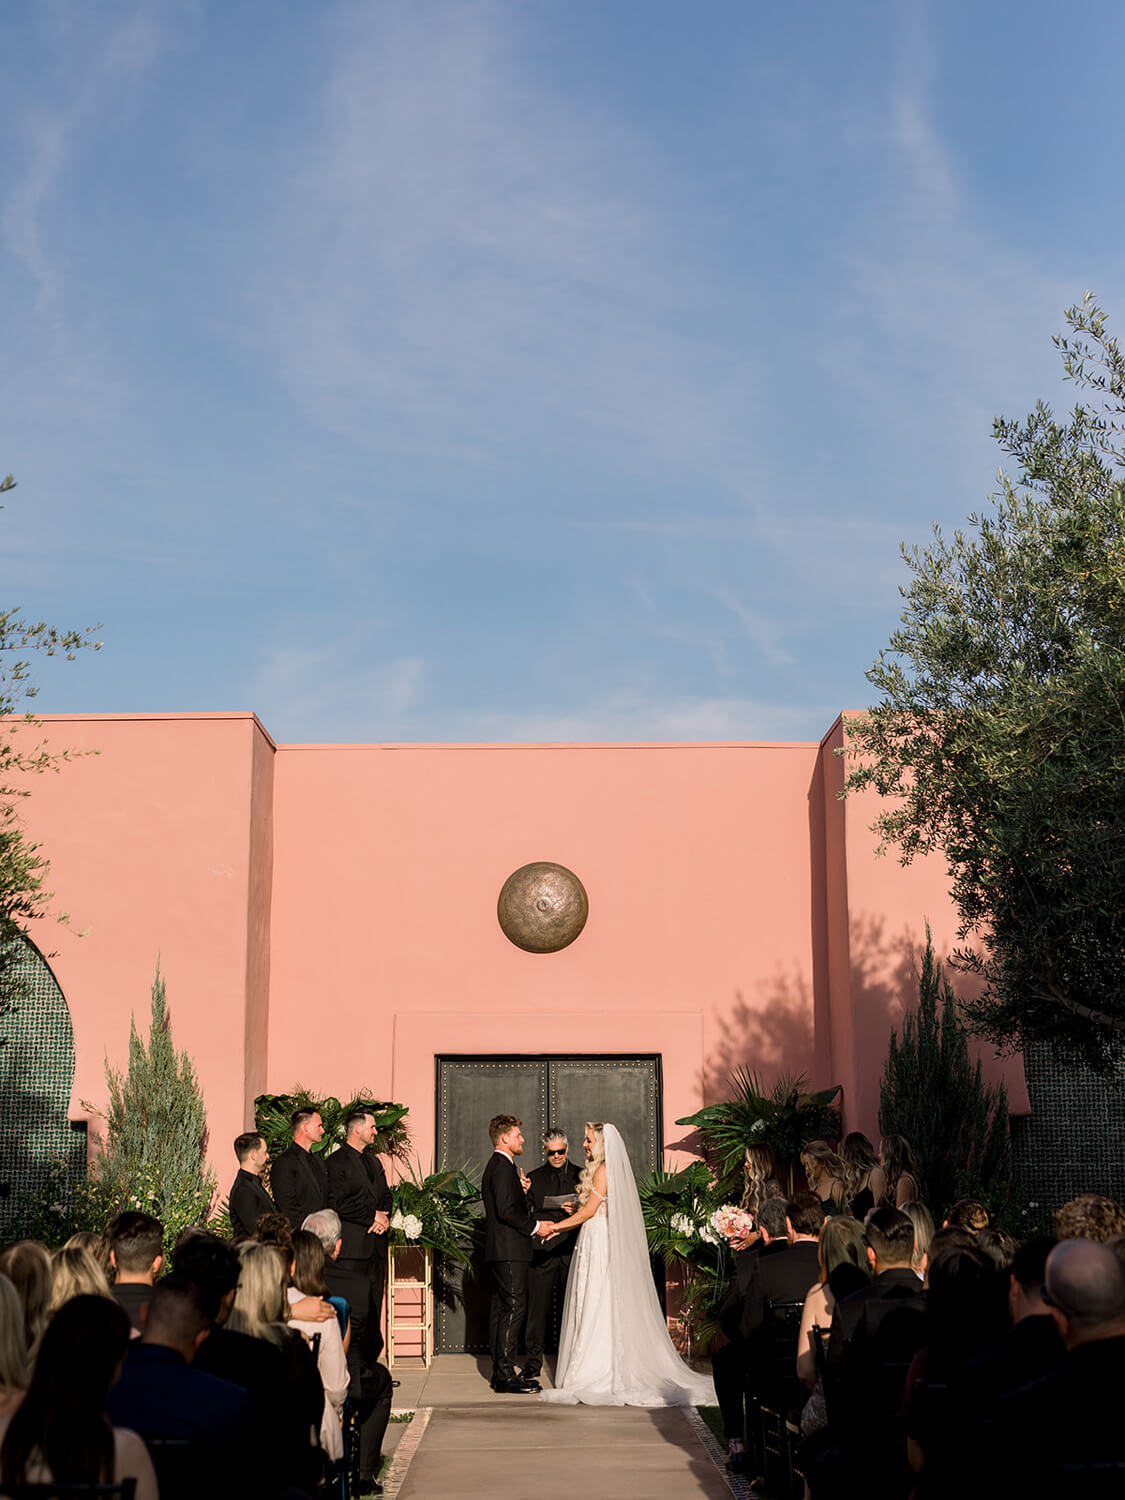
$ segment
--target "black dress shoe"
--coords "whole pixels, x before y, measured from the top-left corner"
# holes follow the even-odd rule
[[[374,1475],[362,1474],[359,1477],[359,1495],[364,1496],[369,1495],[380,1496],[384,1493],[382,1485]]]
[[[519,1388],[524,1392],[539,1393],[542,1388],[540,1383],[537,1379],[523,1377],[519,1383]]]
[[[507,1394],[526,1394],[538,1392],[541,1388],[538,1382],[524,1382],[521,1378],[506,1382],[492,1382],[493,1392]]]

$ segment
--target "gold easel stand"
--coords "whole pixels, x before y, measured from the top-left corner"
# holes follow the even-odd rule
[[[387,1323],[387,1363],[393,1369],[397,1360],[422,1358],[424,1367],[429,1368],[433,1358],[433,1251],[427,1248],[397,1245],[391,1249],[388,1272]]]

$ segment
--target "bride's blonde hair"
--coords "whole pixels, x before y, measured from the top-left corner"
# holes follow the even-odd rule
[[[593,1178],[598,1166],[605,1163],[604,1131],[604,1122],[586,1122],[585,1128],[594,1132],[594,1155],[587,1163],[581,1174],[577,1191],[580,1202],[586,1204],[593,1189]]]

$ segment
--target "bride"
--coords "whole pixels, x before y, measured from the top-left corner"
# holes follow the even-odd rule
[[[716,1404],[711,1376],[695,1373],[675,1352],[654,1286],[641,1207],[624,1141],[613,1123],[587,1123],[584,1142],[587,1161],[579,1186],[580,1208],[552,1232],[568,1232],[581,1225],[568,1279],[554,1389],[542,1393],[541,1399],[564,1404],[652,1406]]]

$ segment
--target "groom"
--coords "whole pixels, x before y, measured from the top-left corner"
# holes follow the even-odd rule
[[[505,1393],[537,1393],[541,1388],[537,1380],[522,1378],[514,1363],[521,1329],[526,1316],[528,1277],[535,1237],[545,1238],[552,1226],[537,1221],[526,1200],[525,1178],[515,1162],[525,1145],[520,1120],[512,1115],[499,1114],[490,1121],[489,1132],[494,1151],[483,1173],[481,1189],[485,1214],[485,1260],[490,1264],[493,1280],[490,1337],[493,1366],[491,1384],[493,1391]]]

